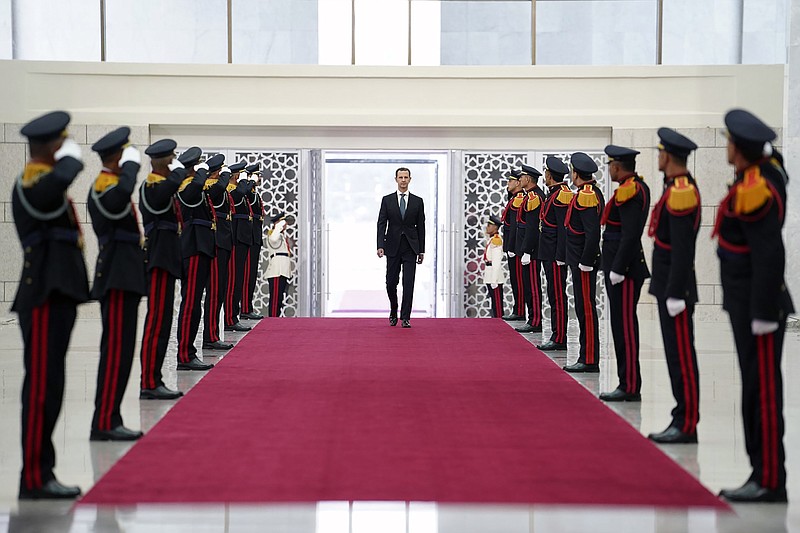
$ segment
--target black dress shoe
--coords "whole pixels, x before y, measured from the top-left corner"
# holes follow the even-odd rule
[[[81,489],[76,486],[66,486],[62,484],[55,479],[52,479],[45,483],[42,487],[34,489],[20,489],[19,496],[19,500],[55,499],[74,499],[81,495]]]
[[[533,326],[529,324],[524,324],[526,325],[516,328],[515,327],[515,331],[522,333],[537,333],[542,331],[542,327],[541,325],[537,326]]]
[[[398,321],[399,320],[395,317],[390,317],[389,320],[390,326],[392,326],[393,327],[397,325]]]
[[[760,486],[756,481],[751,480],[745,483],[742,487],[735,489],[724,489],[720,491],[719,496],[732,502],[751,503],[759,502],[776,503],[786,503],[788,500],[785,488],[774,490]]]
[[[177,365],[177,370],[191,370],[204,371],[209,370],[215,366],[211,363],[205,363],[194,357],[187,363],[183,363],[179,362]]]
[[[163,385],[161,385],[153,389],[141,389],[139,398],[142,399],[169,400],[176,399],[184,395],[182,391],[172,390]]]
[[[411,328],[410,320],[402,320],[402,328]]]
[[[90,441],[133,441],[138,439],[143,436],[143,432],[131,430],[121,425],[111,430],[100,430],[92,429],[90,435]]]
[[[232,325],[227,325],[224,327],[224,331],[240,331],[238,332],[250,331],[252,328],[249,326],[244,326],[241,322],[237,322]]]
[[[260,320],[266,317],[263,315],[256,313],[243,313],[239,316],[242,318],[252,320]]]
[[[501,319],[508,321],[513,321],[524,320],[525,318],[524,316],[515,314],[505,316]]]
[[[588,364],[577,362],[576,363],[562,367],[566,372],[573,373],[600,373],[599,364]]]
[[[698,442],[696,433],[692,434],[685,433],[678,428],[673,426],[671,426],[659,433],[652,433],[648,435],[648,439],[658,443],[668,444],[687,443],[693,444]]]
[[[601,393],[598,398],[603,401],[612,402],[618,402],[622,401],[631,402],[641,402],[641,395],[638,393],[628,393],[623,390],[618,388],[611,392],[605,393]]]
[[[566,343],[557,343],[551,340],[544,343],[536,346],[539,350],[546,351],[566,351],[567,347]]]
[[[203,342],[203,348],[207,349],[224,350],[232,349],[234,345],[231,343],[225,343],[221,341],[216,341],[212,342]]]

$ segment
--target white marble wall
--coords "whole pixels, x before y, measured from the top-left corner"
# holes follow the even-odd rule
[[[662,63],[670,65],[703,64],[735,64],[739,62],[740,39],[741,35],[741,4],[743,0],[671,0],[664,3],[663,32],[663,50]]]
[[[797,267],[800,263],[800,240],[796,237],[800,231],[800,44],[800,3],[792,2],[791,10],[788,61],[786,72],[787,84],[784,126],[785,130],[784,153],[787,170],[790,177],[788,190],[787,211],[784,235],[787,251],[787,264],[786,275],[789,288],[794,297],[796,309],[800,309],[800,271]]]
[[[232,4],[232,63],[247,64],[318,64],[318,0],[235,0]]]
[[[0,0],[0,60],[13,58],[13,53],[12,38],[13,34],[12,29],[12,0]]]
[[[787,33],[788,29],[787,20],[790,8],[790,0],[744,0],[743,11],[742,53],[741,63],[746,64],[785,63],[787,58]]]
[[[101,57],[100,4],[97,0],[71,0],[67,2],[55,2],[51,0],[20,0],[12,2],[15,40],[14,45],[14,59],[80,61],[99,61]]]

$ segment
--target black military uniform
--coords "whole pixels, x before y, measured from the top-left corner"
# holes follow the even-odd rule
[[[74,498],[81,494],[79,487],[63,486],[54,476],[55,456],[52,434],[61,409],[64,390],[65,358],[76,315],[77,305],[89,299],[89,288],[83,254],[83,242],[79,222],[66,191],[82,168],[80,147],[71,139],[64,139],[70,118],[66,112],[56,111],[37,118],[23,127],[20,132],[30,141],[31,159],[15,181],[11,196],[14,222],[24,253],[24,267],[11,310],[17,313],[24,343],[24,376],[21,399],[22,409],[21,423],[22,459],[19,499]]]
[[[122,127],[105,135],[92,146],[92,150],[98,153],[104,166],[89,192],[86,206],[98,240],[99,248],[91,297],[100,301],[103,326],[94,413],[90,436],[90,440],[135,440],[142,436],[142,432],[130,430],[123,425],[120,409],[122,398],[128,382],[133,362],[139,301],[146,292],[145,258],[136,210],[131,199],[140,165],[140,153],[129,144],[130,128]]]
[[[507,320],[521,320],[525,318],[525,299],[522,278],[522,266],[520,262],[520,257],[516,255],[516,237],[518,226],[518,213],[524,202],[524,192],[509,193],[508,201],[501,215],[501,219],[503,223],[503,250],[506,254],[508,262],[509,275],[514,303],[512,314],[503,318]],[[513,168],[508,175],[509,180],[519,180],[521,172]]]
[[[569,372],[599,372],[599,328],[596,305],[596,283],[597,269],[600,265],[600,220],[604,205],[604,198],[592,175],[599,169],[590,156],[582,152],[572,153],[573,182],[576,175],[583,181],[568,207],[564,223],[567,232],[566,251],[566,263],[570,268],[573,282],[574,304],[580,328],[580,344],[579,357],[576,363],[562,367]]]
[[[605,149],[610,164],[620,165],[617,176],[619,185],[604,210],[602,222],[606,229],[603,235],[602,264],[605,275],[606,292],[609,300],[610,320],[616,355],[619,384],[614,391],[600,394],[600,399],[606,401],[640,401],[641,379],[639,360],[639,331],[637,307],[644,281],[650,276],[645,260],[641,237],[648,218],[650,202],[650,191],[645,181],[632,170],[623,170],[622,165],[635,166],[635,158],[640,152],[630,149],[609,144]]]
[[[746,502],[765,501],[787,502],[786,483],[781,357],[787,316],[794,308],[784,279],[785,251],[781,233],[785,218],[786,187],[788,179],[780,159],[769,144],[777,135],[757,117],[744,110],[732,110],[725,117],[729,138],[729,153],[734,152],[732,159],[737,171],[736,180],[718,208],[714,233],[718,238],[724,308],[730,317],[742,378],[742,410],[746,448],[753,470],[747,482],[741,488],[724,490],[719,494],[729,500]]]
[[[246,162],[239,162],[230,166],[231,173],[235,174],[239,173],[239,180],[235,186],[229,183],[228,188],[231,197],[232,211],[232,229],[233,247],[229,264],[228,283],[224,305],[225,313],[225,327],[233,326],[239,322],[243,289],[245,281],[245,268],[249,260],[249,251],[253,241],[253,232],[252,225],[253,215],[248,196],[251,185],[243,172]]]
[[[178,370],[208,370],[215,365],[200,361],[197,357],[194,343],[200,324],[202,291],[209,277],[211,262],[216,253],[215,232],[216,226],[213,206],[203,189],[206,181],[208,166],[203,164],[194,169],[202,154],[201,148],[193,147],[187,150],[179,157],[179,161],[187,168],[187,177],[181,185],[177,194],[181,209],[183,225],[181,236],[182,267],[181,300],[178,327]]]
[[[265,216],[265,208],[261,197],[257,190],[256,180],[251,180],[251,187],[248,197],[253,213],[252,228],[253,232],[252,243],[249,249],[249,260],[245,265],[246,284],[242,300],[242,318],[259,319],[265,318],[254,310],[253,301],[260,264],[261,251],[263,244],[263,224]],[[260,164],[256,163],[245,168],[249,175],[253,176],[260,173]]]
[[[699,379],[694,338],[693,313],[698,298],[694,264],[696,239],[701,220],[701,199],[695,180],[685,168],[685,161],[697,145],[684,136],[668,128],[659,128],[659,164],[674,160],[681,171],[665,173],[663,194],[652,211],[648,235],[654,239],[652,262],[652,274],[649,291],[657,300],[661,329],[672,392],[676,402],[671,423],[665,431],[648,435],[649,439],[662,443],[697,443],[696,429],[699,418]]]
[[[521,267],[524,296],[528,319],[525,325],[515,330],[524,333],[541,332],[542,328],[541,282],[540,265],[538,258],[538,252],[540,232],[540,217],[541,207],[544,202],[544,194],[538,186],[538,179],[541,173],[533,167],[523,164],[521,174],[529,177],[532,185],[528,189],[524,189],[524,201],[517,213],[518,223],[515,252],[519,258]]]
[[[567,166],[559,157],[549,156],[546,161],[546,177],[555,184],[550,186],[547,197],[540,211],[541,228],[538,253],[538,257],[543,267],[547,282],[547,290],[551,316],[551,335],[549,341],[536,347],[548,351],[562,351],[567,349],[566,343],[568,312],[566,294],[567,269],[566,264],[566,229],[564,225],[567,209],[574,195],[563,181],[564,177],[569,171]]]
[[[139,189],[139,206],[144,227],[146,267],[148,278],[148,302],[141,347],[141,370],[140,399],[172,399],[182,396],[181,392],[168,389],[163,382],[162,368],[168,346],[173,315],[175,283],[182,275],[182,261],[180,243],[180,234],[182,229],[181,210],[175,195],[186,176],[186,171],[178,159],[173,159],[166,170],[161,169],[161,173],[151,172]],[[162,139],[148,147],[144,152],[154,160],[173,157],[177,144],[173,139]]]
[[[227,168],[223,174],[216,174],[222,170],[224,159],[224,154],[217,154],[207,161],[209,177],[204,187],[205,192],[214,209],[216,224],[215,238],[216,248],[216,254],[211,263],[209,278],[205,288],[203,348],[226,350],[232,348],[234,344],[221,342],[219,331],[220,312],[222,308],[228,285],[229,264],[233,246],[231,209],[232,203],[227,188],[230,176],[230,172]]]

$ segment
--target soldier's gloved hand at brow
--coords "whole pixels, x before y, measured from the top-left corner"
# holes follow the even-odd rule
[[[207,164],[203,163],[200,163],[194,166],[195,173],[196,172],[200,170],[206,170],[206,172],[209,168]]]
[[[120,167],[121,166],[128,162],[133,162],[139,165],[141,164],[141,155],[137,148],[133,146],[127,146],[123,151],[119,163]]]
[[[183,164],[176,158],[168,165],[168,170],[173,171],[177,169],[181,169],[185,168]]]
[[[609,274],[609,281],[610,279],[612,285],[616,285],[622,282],[625,278],[626,277],[613,271],[612,270]]]
[[[779,323],[772,321],[766,321],[758,319],[753,319],[751,323],[751,331],[753,335],[758,336],[765,335],[771,333],[775,331],[779,328]]]
[[[590,272],[594,270],[595,269],[591,266],[588,266],[583,264],[579,264],[578,266],[580,270],[586,272]]]
[[[287,220],[283,219],[276,222],[275,225],[274,229],[279,233],[283,231],[286,225],[286,221]]]
[[[231,172],[228,166],[223,166],[220,171],[220,175],[227,175],[229,178],[230,176]]]
[[[55,152],[54,157],[56,161],[58,161],[65,157],[71,157],[80,162],[82,161],[82,155],[80,147],[73,139],[64,139],[61,147]]]
[[[669,316],[674,318],[686,309],[686,301],[682,299],[672,298],[667,298],[665,303]]]
[[[531,258],[530,254],[526,253],[524,253],[521,257],[520,261],[522,265],[527,265],[531,263]]]

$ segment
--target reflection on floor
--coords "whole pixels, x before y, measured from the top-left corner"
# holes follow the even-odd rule
[[[671,511],[636,508],[583,508],[548,506],[466,506],[413,502],[322,502],[292,505],[141,506],[112,509],[80,509],[72,513],[72,503],[16,501],[20,466],[19,403],[22,376],[21,343],[18,326],[5,320],[0,326],[0,419],[4,431],[0,432],[0,532],[48,531],[261,531],[339,533],[359,532],[462,533],[483,531],[516,533],[578,531],[683,532],[800,531],[800,508],[797,504],[736,506],[733,513],[689,510]],[[701,376],[701,416],[698,445],[665,446],[661,449],[713,491],[741,484],[750,471],[744,448],[739,407],[739,377],[729,325],[717,322],[697,324],[698,357]],[[64,407],[54,434],[58,457],[56,473],[62,481],[88,489],[131,445],[121,443],[89,442],[88,436],[93,407],[99,338],[99,320],[82,317],[76,326],[67,363],[68,372]],[[643,402],[609,405],[643,434],[666,428],[673,403],[657,322],[642,321],[642,350]],[[800,496],[800,421],[800,395],[791,384],[800,378],[800,361],[794,355],[800,348],[800,332],[787,333],[784,363],[787,466],[789,501]],[[138,362],[135,366],[121,410],[127,426],[148,431],[175,402],[138,401]],[[614,388],[616,371],[607,335],[603,335],[601,374],[575,376],[589,390],[596,393]],[[173,345],[165,368],[166,385],[187,391],[204,376],[201,372],[176,372]],[[225,450],[210,450],[197,441],[188,444],[206,462]],[[559,365],[576,357],[576,345],[570,344],[569,354],[557,353],[552,356]],[[205,350],[203,358],[215,363],[221,354]],[[537,343],[542,334],[532,334],[525,337]]]

